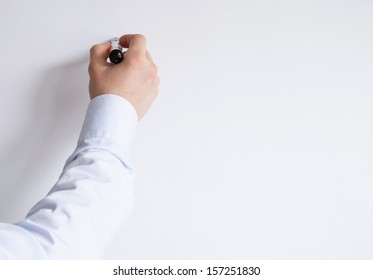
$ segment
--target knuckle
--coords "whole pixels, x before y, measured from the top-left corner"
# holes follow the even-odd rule
[[[91,63],[88,65],[88,72],[91,74],[93,71],[93,67]]]
[[[145,35],[141,34],[135,34],[135,36],[133,36],[137,39],[142,40],[145,42],[148,40],[146,39]]]
[[[153,72],[158,73],[158,68],[156,64],[152,63],[152,71],[155,71]]]
[[[137,53],[132,55],[130,60],[129,61],[131,64],[132,65],[134,66],[144,63],[145,59],[143,54],[139,53]]]
[[[90,53],[91,55],[95,53],[97,49],[98,45],[96,44],[94,45],[90,48]]]
[[[156,84],[158,88],[160,84],[160,78],[161,77],[157,76]]]
[[[150,72],[153,79],[157,79],[158,75],[158,69],[156,65],[154,63],[151,67],[151,68]]]
[[[96,68],[94,63],[89,63],[88,68],[88,73],[91,75],[95,73],[96,72]]]

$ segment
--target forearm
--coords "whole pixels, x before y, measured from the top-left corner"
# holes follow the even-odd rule
[[[101,255],[121,221],[130,211],[133,205],[132,176],[122,163],[109,152],[102,150],[89,150],[84,152],[68,165],[57,183],[46,197],[33,207],[25,220],[17,225],[32,233],[46,253],[48,258],[97,258]]]
[[[25,235],[21,242],[26,241],[24,250],[30,250],[30,257],[35,258],[69,259],[74,258],[99,258],[123,219],[128,215],[133,205],[132,170],[128,161],[129,152],[137,121],[136,113],[130,104],[120,96],[106,95],[91,101],[79,139],[77,148],[67,161],[59,179],[48,195],[34,206],[23,221],[13,226],[6,226],[15,232],[14,236]],[[12,254],[8,253],[8,257],[12,258]]]

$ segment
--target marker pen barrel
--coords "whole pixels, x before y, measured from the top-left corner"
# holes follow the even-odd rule
[[[119,43],[119,38],[116,37],[110,40],[111,44],[110,52],[109,54],[109,58],[112,63],[117,64],[123,61],[124,57],[122,50],[122,46]]]

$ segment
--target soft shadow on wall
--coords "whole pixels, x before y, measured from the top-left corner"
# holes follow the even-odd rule
[[[87,70],[88,58],[83,56],[70,62],[47,69],[40,77],[40,82],[34,90],[30,90],[34,99],[31,112],[25,124],[2,149],[3,153],[0,156],[0,222],[16,222],[24,217],[32,205],[46,195],[58,178],[54,176],[54,180],[51,184],[39,184],[45,181],[45,177],[51,176],[52,165],[58,163],[60,172],[66,159],[73,150],[77,140],[86,108],[89,101],[88,92],[88,75]],[[65,158],[61,161],[61,150]]]

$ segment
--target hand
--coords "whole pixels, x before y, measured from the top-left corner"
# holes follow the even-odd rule
[[[157,95],[159,90],[159,79],[157,67],[154,63],[149,53],[146,48],[146,40],[145,36],[138,34],[128,34],[123,36],[119,39],[121,46],[128,49],[124,56],[124,61],[118,64],[112,64],[107,62],[111,44],[107,42],[93,46],[90,51],[90,62],[88,71],[90,76],[89,89],[91,99],[103,94],[115,94],[124,98],[132,104],[136,111],[139,119],[143,117],[150,107]]]

